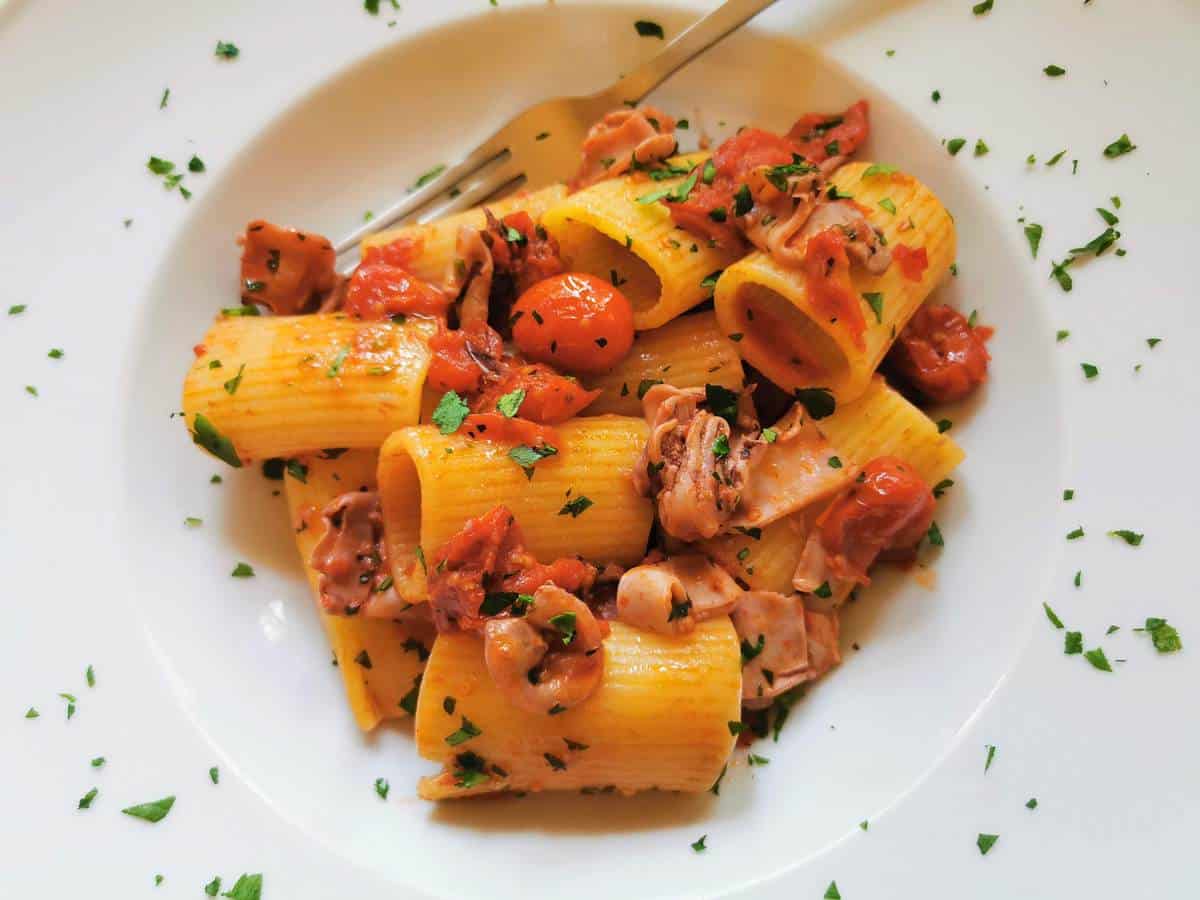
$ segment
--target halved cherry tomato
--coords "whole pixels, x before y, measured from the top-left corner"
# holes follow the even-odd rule
[[[795,143],[796,151],[811,163],[819,163],[833,155],[847,155],[855,151],[869,136],[869,106],[866,100],[860,100],[844,111],[840,116],[810,113],[803,116],[793,125],[787,136]],[[829,153],[830,149],[835,149],[836,153]]]
[[[930,487],[905,463],[896,457],[883,456],[867,463],[850,491],[830,505],[817,520],[816,524],[822,544],[827,552],[830,569],[835,575],[868,584],[867,569],[884,549],[913,549],[931,526],[935,503]]]
[[[600,391],[587,391],[576,381],[561,375],[542,364],[513,365],[501,378],[490,385],[471,405],[477,412],[494,412],[500,398],[517,390],[525,390],[525,397],[519,409],[519,416],[536,422],[552,424],[564,421],[578,414],[598,396]]]
[[[568,273],[539,281],[521,295],[514,307],[513,340],[527,357],[573,372],[602,373],[616,365],[631,349],[634,333],[632,307],[627,298],[615,287],[603,279],[585,273]]]
[[[948,305],[928,304],[919,308],[897,339],[888,357],[888,362],[905,380],[925,398],[934,402],[951,402],[965,397],[986,380],[990,357],[979,329],[972,328],[965,317]]]

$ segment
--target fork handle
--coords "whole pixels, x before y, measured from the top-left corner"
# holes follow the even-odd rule
[[[774,4],[777,0],[729,0],[690,26],[669,43],[659,54],[623,78],[603,93],[609,96],[618,104],[622,102],[639,102],[655,88],[684,65],[748,21],[761,11]]]

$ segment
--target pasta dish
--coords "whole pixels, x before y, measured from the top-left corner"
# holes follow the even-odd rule
[[[919,405],[960,400],[987,379],[989,330],[928,297],[954,267],[954,220],[927,186],[892,166],[853,159],[870,131],[868,104],[862,100],[838,115],[805,114],[784,135],[748,126],[711,150],[681,155],[677,137],[688,125],[651,106],[614,110],[590,129],[573,179],[427,224],[402,227],[368,237],[353,273],[339,275],[331,242],[318,234],[254,220],[241,238],[241,304],[222,311],[196,350],[184,384],[184,415],[194,443],[233,467],[254,464],[284,484],[297,544],[357,725],[369,731],[388,718],[413,717],[417,753],[437,767],[416,788],[429,801],[530,790],[714,790],[737,746],[770,732],[811,684],[842,663],[838,613],[882,562],[912,565],[920,543],[941,544],[934,508],[964,452]]]

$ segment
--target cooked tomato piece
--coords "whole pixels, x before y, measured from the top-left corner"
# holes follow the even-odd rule
[[[349,279],[343,304],[343,311],[362,319],[377,320],[400,314],[414,314],[436,316],[445,315],[450,299],[438,288],[418,278],[403,268],[380,261],[361,263]]]
[[[494,263],[499,271],[509,274],[512,278],[515,292],[519,295],[540,281],[562,273],[565,268],[560,257],[558,244],[546,231],[536,224],[528,212],[521,210],[505,216],[501,221],[505,229],[503,252],[493,247]],[[513,229],[520,234],[522,239],[517,241],[510,240],[514,236],[506,229]],[[498,252],[501,258],[496,260]]]
[[[461,430],[467,437],[515,445],[520,444],[536,447],[547,445],[558,448],[558,434],[553,428],[523,418],[507,417],[499,413],[472,413],[465,418]]]
[[[859,298],[852,289],[849,274],[849,261],[846,251],[846,238],[841,229],[834,227],[819,232],[811,237],[806,245],[803,267],[806,289],[810,300],[817,311],[845,327],[858,347],[864,347],[863,335],[866,325]]]
[[[920,307],[898,337],[888,357],[889,364],[910,385],[926,399],[933,402],[951,402],[964,398],[986,380],[990,356],[984,343],[982,329],[972,328],[965,317],[955,309],[943,304],[927,304]]]
[[[523,537],[512,513],[506,506],[500,505],[484,515],[471,519],[441,547],[435,551],[428,564],[428,580],[429,600],[435,624],[439,631],[476,628],[481,625],[480,607],[485,597],[484,579],[496,573],[507,571],[507,562],[513,551],[523,546]]]
[[[374,245],[367,248],[363,254],[362,263],[369,263],[380,262],[403,268],[407,268],[423,252],[423,239],[419,237],[407,237],[402,237],[383,245]]]
[[[505,578],[502,584],[503,590],[527,594],[532,594],[539,587],[547,583],[553,583],[564,590],[577,594],[589,589],[594,582],[596,575],[595,567],[577,558],[561,558],[550,564],[537,563],[515,574]]]
[[[513,365],[501,378],[490,385],[471,405],[478,412],[493,412],[501,397],[518,390],[525,390],[525,397],[519,409],[520,417],[537,422],[551,424],[562,422],[577,415],[599,395],[600,391],[587,391],[576,381],[561,375],[542,364]]]
[[[903,244],[899,244],[892,248],[893,258],[899,266],[902,274],[909,280],[919,282],[928,266],[928,257],[924,247],[914,249]]]
[[[850,155],[869,137],[869,106],[867,100],[859,100],[840,115],[831,115],[810,113],[803,116],[793,125],[787,136],[794,144],[796,152],[812,163],[819,163],[834,155]]]
[[[513,340],[525,356],[572,372],[601,373],[611,369],[631,350],[634,334],[632,306],[627,298],[608,281],[589,274],[568,273],[539,281],[521,295],[513,309]]]
[[[317,296],[332,290],[337,284],[334,248],[324,236],[275,225],[264,220],[250,222],[241,241],[243,250],[241,260],[241,291],[243,301],[267,305],[275,314],[292,315],[306,311]]]
[[[482,323],[474,323],[456,331],[441,330],[429,340],[429,346],[433,356],[427,376],[429,386],[438,392],[455,391],[462,393],[474,393],[480,390],[486,376],[493,375],[500,370],[503,363],[503,341],[494,330]]]
[[[866,571],[882,551],[892,549],[912,550],[932,524],[935,502],[930,488],[907,464],[895,457],[885,456],[869,461],[849,492],[834,502],[821,514],[816,523],[821,543],[826,551],[830,570],[838,577],[853,579],[864,585],[870,583]]]

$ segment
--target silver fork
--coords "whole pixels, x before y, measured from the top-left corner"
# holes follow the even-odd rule
[[[579,148],[589,126],[610,110],[637,103],[672,74],[777,0],[729,0],[682,32],[656,56],[603,91],[589,96],[551,99],[524,110],[456,164],[440,170],[389,209],[344,237],[335,247],[339,260],[369,235],[407,219],[421,222],[465,209],[528,182],[530,173],[536,173],[540,183],[566,179],[580,163]]]

